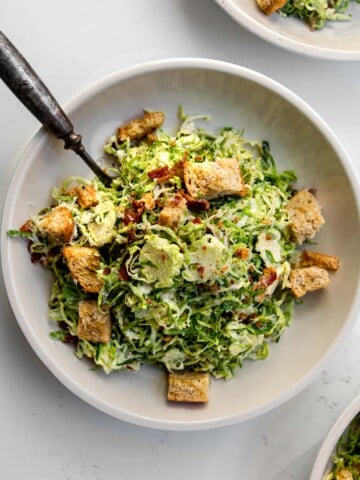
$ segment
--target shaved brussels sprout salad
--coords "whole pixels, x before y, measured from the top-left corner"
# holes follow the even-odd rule
[[[54,205],[45,209],[30,219],[24,228],[9,234],[27,237],[33,261],[39,261],[53,272],[54,281],[50,301],[50,318],[58,328],[51,334],[53,338],[72,344],[78,357],[88,357],[107,373],[122,369],[138,370],[142,364],[155,364],[169,371],[188,369],[197,372],[208,372],[217,378],[230,379],[247,359],[263,359],[268,356],[270,342],[277,342],[292,319],[294,300],[288,287],[290,259],[296,249],[288,227],[288,216],[285,207],[293,192],[294,172],[277,170],[267,142],[246,140],[243,130],[227,127],[214,135],[196,127],[197,118],[187,117],[180,111],[181,124],[175,136],[160,130],[156,138],[119,141],[115,135],[104,146],[105,153],[114,159],[117,176],[110,187],[104,186],[99,179],[69,178],[51,192],[55,205],[70,210],[75,227],[71,239],[66,241],[44,231],[46,214],[54,209]],[[224,194],[210,200],[190,198],[185,188],[181,168],[184,162],[212,162],[218,159],[237,159],[244,185],[242,196]],[[96,250],[99,263],[95,272],[102,286],[97,293],[84,290],[69,269],[62,254],[64,244]],[[78,337],[79,304],[85,300],[96,300],[100,310],[103,304],[111,310],[111,333],[108,342],[96,342]],[[96,193],[96,202],[83,207],[72,189],[74,185]],[[173,209],[180,208],[181,214],[175,223],[158,222],[170,200]],[[174,199],[185,198],[185,207],[176,207]]]
[[[351,15],[347,13],[350,4],[350,0],[288,0],[284,6],[280,9],[280,14],[287,16],[295,16],[305,21],[309,24],[311,30],[318,30],[323,28],[328,21],[342,21],[351,19]],[[359,4],[360,0],[354,0]]]
[[[333,456],[333,466],[331,472],[326,475],[323,480],[360,480],[360,412],[352,421],[346,432],[340,438],[337,444],[335,452]]]

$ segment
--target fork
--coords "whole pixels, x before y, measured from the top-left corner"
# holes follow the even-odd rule
[[[27,61],[5,35],[0,30],[0,76],[3,81],[32,114],[53,134],[58,138],[64,140],[64,149],[69,149],[75,152],[99,178],[105,185],[109,186],[113,178],[106,174],[85,149],[82,143],[82,136],[74,132],[74,128],[71,122],[49,90]]]

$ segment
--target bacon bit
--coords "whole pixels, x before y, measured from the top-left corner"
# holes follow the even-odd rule
[[[184,208],[184,201],[183,203],[184,198],[181,193],[175,193],[175,195],[167,201],[167,206],[175,208]]]
[[[272,236],[270,234],[266,234],[265,238],[267,239],[265,240],[272,240]]]
[[[171,172],[169,167],[168,166],[164,166],[153,170],[148,173],[149,178],[153,180],[155,180],[159,182],[163,182],[169,180],[171,177]]]
[[[167,166],[160,167],[149,172],[148,175],[152,180],[155,180],[160,183],[167,181],[176,176],[183,180],[184,172],[184,163],[185,162],[184,158],[178,162],[177,161],[171,169]]]
[[[250,252],[249,248],[239,248],[234,252],[235,256],[243,260],[247,259],[249,256],[249,252]]]
[[[64,337],[62,341],[66,344],[75,344],[75,346],[78,342],[78,337],[75,336],[70,334],[71,333],[67,333]]]
[[[145,209],[145,206],[143,202],[137,200],[133,200],[132,203],[133,208],[129,208],[125,209],[124,214],[124,219],[123,221],[125,225],[128,225],[132,223],[138,223],[140,220],[142,214]]]
[[[223,228],[223,222],[221,221],[220,220],[217,224],[217,225],[219,228]]]
[[[103,271],[104,276],[105,275],[109,275],[111,272],[111,268],[109,267],[105,267]]]
[[[32,221],[32,220],[28,219],[20,228],[19,231],[23,232],[32,233],[34,225]]]
[[[192,223],[197,224],[201,224],[202,222],[202,220],[198,217],[194,217],[196,218],[192,219]]]
[[[271,267],[267,268],[265,268],[263,272],[264,274],[264,281],[267,287],[268,286],[269,286],[276,281],[277,277],[277,273],[275,269]]]
[[[41,265],[46,266],[44,267],[48,266],[52,259],[54,259],[60,252],[60,248],[58,247],[54,247],[46,254],[41,254],[40,259],[35,261],[39,261]]]
[[[127,233],[127,238],[128,244],[130,244],[134,242],[136,238],[136,234],[134,229],[129,229]]]
[[[219,286],[216,284],[214,284],[210,286],[210,288],[211,292],[216,293],[219,291]]]
[[[176,176],[180,178],[181,179],[183,179],[184,175],[184,166],[185,160],[183,157],[183,159],[175,163],[173,167],[171,169],[171,176]]]
[[[200,212],[204,211],[208,211],[210,208],[210,204],[208,200],[202,199],[196,199],[186,194],[187,195],[184,195],[186,200],[188,209],[191,211]]]
[[[31,253],[30,258],[31,258],[31,262],[34,263],[41,263],[43,255],[39,253]]]
[[[204,266],[199,266],[197,269],[197,271],[202,279],[203,277],[204,279],[204,274],[205,270]]]
[[[195,158],[195,160],[200,161],[204,160],[202,159],[204,158],[200,155],[196,155]]]
[[[28,240],[27,247],[28,251],[30,254],[30,258],[32,263],[36,263],[40,262],[41,258],[43,255],[39,253],[31,252],[31,247],[34,242],[30,240]]]
[[[143,208],[144,204],[144,202],[140,199],[141,200],[133,199],[132,201],[132,205],[135,209],[139,209]]]
[[[119,280],[125,281],[129,281],[130,279],[130,277],[127,271],[127,269],[125,263],[123,263],[118,271],[118,276]]]
[[[260,289],[266,288],[268,287],[275,282],[277,278],[277,274],[276,270],[272,267],[268,267],[263,270],[263,275],[254,287],[255,290]]]

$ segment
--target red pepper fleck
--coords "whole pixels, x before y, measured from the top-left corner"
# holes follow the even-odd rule
[[[198,217],[194,217],[196,218],[192,219],[192,223],[197,224],[201,224],[202,222],[202,220]]]

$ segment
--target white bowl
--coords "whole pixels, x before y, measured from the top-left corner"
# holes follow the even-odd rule
[[[338,441],[344,432],[345,433],[350,423],[360,411],[360,395],[353,400],[339,417],[329,432],[322,445],[316,458],[311,475],[310,480],[323,480],[324,476],[330,472],[333,465],[332,456],[335,452]]]
[[[242,421],[266,412],[285,401],[305,387],[320,371],[329,355],[351,327],[359,310],[359,287],[360,256],[358,251],[359,225],[359,189],[348,157],[330,129],[306,103],[283,86],[260,74],[241,67],[217,61],[201,59],[171,59],[133,67],[111,75],[90,88],[67,105],[66,109],[79,132],[83,133],[88,150],[96,157],[101,155],[104,142],[122,121],[140,114],[143,108],[161,109],[167,113],[165,129],[173,129],[177,124],[177,107],[181,104],[188,113],[205,113],[214,116],[207,128],[215,130],[225,125],[244,127],[247,138],[269,140],[280,169],[296,169],[302,186],[317,187],[327,221],[318,238],[320,251],[341,255],[342,267],[333,277],[330,287],[321,293],[310,295],[302,306],[298,306],[293,324],[284,334],[280,342],[271,345],[269,358],[264,361],[248,362],[233,381],[212,381],[211,398],[208,406],[196,407],[169,404],[166,400],[166,382],[163,374],[156,368],[144,367],[138,373],[122,372],[107,376],[99,371],[91,371],[88,363],[77,359],[69,346],[49,338],[51,327],[47,316],[50,285],[49,273],[39,266],[31,264],[23,241],[5,237],[6,230],[18,227],[31,215],[50,202],[50,188],[71,175],[92,176],[81,161],[72,153],[63,150],[61,142],[53,139],[41,128],[24,153],[11,181],[3,214],[1,251],[4,277],[9,298],[19,324],[36,353],[59,380],[82,399],[101,410],[126,421],[162,429],[191,430],[210,428]]]
[[[336,60],[360,60],[360,5],[352,1],[347,12],[352,14],[351,20],[327,22],[324,29],[312,32],[305,22],[295,17],[285,17],[275,14],[267,16],[260,11],[255,0],[215,0],[226,12],[245,28],[269,42],[286,49],[299,53],[321,58]]]

